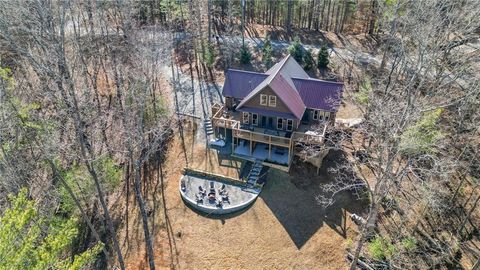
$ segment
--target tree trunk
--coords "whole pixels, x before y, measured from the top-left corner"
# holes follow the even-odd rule
[[[154,258],[153,245],[148,226],[148,218],[145,203],[142,197],[140,185],[141,177],[141,169],[142,165],[140,159],[135,162],[135,169],[134,185],[135,195],[140,211],[142,217],[142,221],[145,238],[146,247],[147,249],[147,253],[149,264],[150,269],[153,270],[155,269]],[[145,178],[144,181],[148,181]]]

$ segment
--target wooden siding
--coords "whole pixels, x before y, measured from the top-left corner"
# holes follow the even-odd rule
[[[292,113],[289,109],[281,99],[275,94],[271,88],[267,86],[253,97],[253,98],[247,101],[244,105],[246,107],[256,108],[265,110],[269,110],[278,112],[287,113]],[[272,107],[261,105],[260,104],[260,94],[264,94],[268,96],[272,95],[276,96],[276,107]],[[267,105],[268,103],[268,97],[267,99]]]

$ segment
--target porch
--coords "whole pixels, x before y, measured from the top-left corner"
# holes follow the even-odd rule
[[[233,154],[244,159],[251,160],[261,160],[266,162],[280,165],[285,166],[289,166],[290,158],[290,153],[288,148],[251,141],[239,139],[237,144],[232,146],[234,147]]]

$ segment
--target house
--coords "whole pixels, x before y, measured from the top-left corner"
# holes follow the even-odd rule
[[[327,81],[311,78],[289,54],[265,73],[251,72],[231,69],[227,71],[223,91],[225,101],[224,105],[215,104],[212,108],[212,116],[211,120],[217,137],[221,137],[230,142],[233,156],[252,161],[261,161],[264,165],[288,171],[293,158],[295,149],[307,145],[322,145],[327,127],[334,125],[336,113],[340,105],[343,88],[343,83]]]

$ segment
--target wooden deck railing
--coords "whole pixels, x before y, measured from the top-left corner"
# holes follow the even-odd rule
[[[227,112],[226,107],[219,104],[214,104],[212,107],[212,111],[213,115],[211,119],[213,127],[220,127],[225,128],[232,129],[234,137],[263,143],[270,144],[282,147],[290,148],[290,142],[301,142],[311,144],[319,144],[323,143],[324,133],[325,135],[326,126],[325,126],[321,135],[309,134],[297,131],[293,132],[290,138],[282,137],[273,135],[265,134],[240,128],[240,121],[230,118],[224,117],[224,114]]]
[[[281,137],[273,135],[259,133],[252,131],[240,129],[234,129],[233,132],[233,136],[239,138],[248,140],[258,142],[275,145],[277,146],[289,148],[290,144],[290,138]]]

